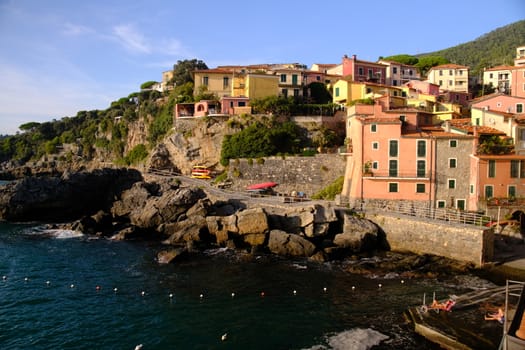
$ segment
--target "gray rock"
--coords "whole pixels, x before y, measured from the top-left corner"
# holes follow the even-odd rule
[[[314,244],[299,235],[291,234],[285,232],[280,230],[271,230],[269,236],[268,247],[271,252],[275,254],[286,256],[303,257],[308,257],[314,254],[316,248]]]

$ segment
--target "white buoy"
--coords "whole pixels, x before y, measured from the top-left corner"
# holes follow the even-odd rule
[[[142,291],[141,294],[141,296],[145,296],[145,291]]]
[[[114,287],[116,288],[113,289],[115,294],[116,292],[117,294],[118,288]]]
[[[231,294],[232,299],[234,296],[235,298],[235,294],[233,291]]]
[[[24,279],[25,283],[26,282],[29,280],[26,276]]]
[[[46,281],[46,285],[50,286],[48,285],[50,285],[50,281]]]
[[[144,347],[143,346],[142,344],[138,344],[137,346],[136,344],[135,350],[140,350]]]
[[[352,286],[351,289],[354,290],[355,290],[355,286]]]
[[[404,284],[406,282],[403,280],[401,280],[401,283]]]
[[[295,291],[294,289],[293,294],[296,295],[297,293],[296,289]]]
[[[227,339],[227,333],[226,333],[222,335],[221,338],[222,341],[226,341]]]
[[[382,284],[380,282],[378,285],[379,288],[382,288]]]
[[[7,276],[4,275],[3,278],[4,281],[7,280]]]
[[[169,295],[170,300],[171,299],[173,298],[173,294],[171,292]]]
[[[200,296],[201,300],[203,298],[203,294],[200,294],[199,298]]]
[[[327,290],[326,286],[325,288],[324,286],[323,291],[326,292]]]
[[[73,284],[71,284],[70,287],[72,289],[76,286]]]

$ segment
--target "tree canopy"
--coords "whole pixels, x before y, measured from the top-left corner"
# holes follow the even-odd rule
[[[178,60],[176,64],[174,65],[173,70],[173,75],[172,82],[177,86],[190,82],[194,83],[192,71],[196,70],[203,70],[208,69],[207,65],[201,60],[193,59],[191,60]]]

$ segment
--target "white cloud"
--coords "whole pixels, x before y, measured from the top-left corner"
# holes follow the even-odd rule
[[[132,52],[140,53],[144,53],[148,54],[151,53],[151,47],[147,44],[143,35],[135,29],[133,25],[129,24],[120,25],[113,27],[114,38],[118,40],[119,43],[127,49]]]
[[[86,26],[75,24],[69,23],[69,22],[64,24],[64,28],[62,32],[64,34],[70,36],[75,36],[89,34],[93,34],[94,30],[93,29]]]

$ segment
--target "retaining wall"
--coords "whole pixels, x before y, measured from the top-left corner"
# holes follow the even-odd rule
[[[494,254],[494,234],[492,229],[482,226],[449,224],[423,219],[367,212],[367,218],[376,223],[384,231],[391,250],[396,251],[406,251],[418,254],[432,254],[462,261],[471,262],[477,266],[481,266],[493,260]]]

